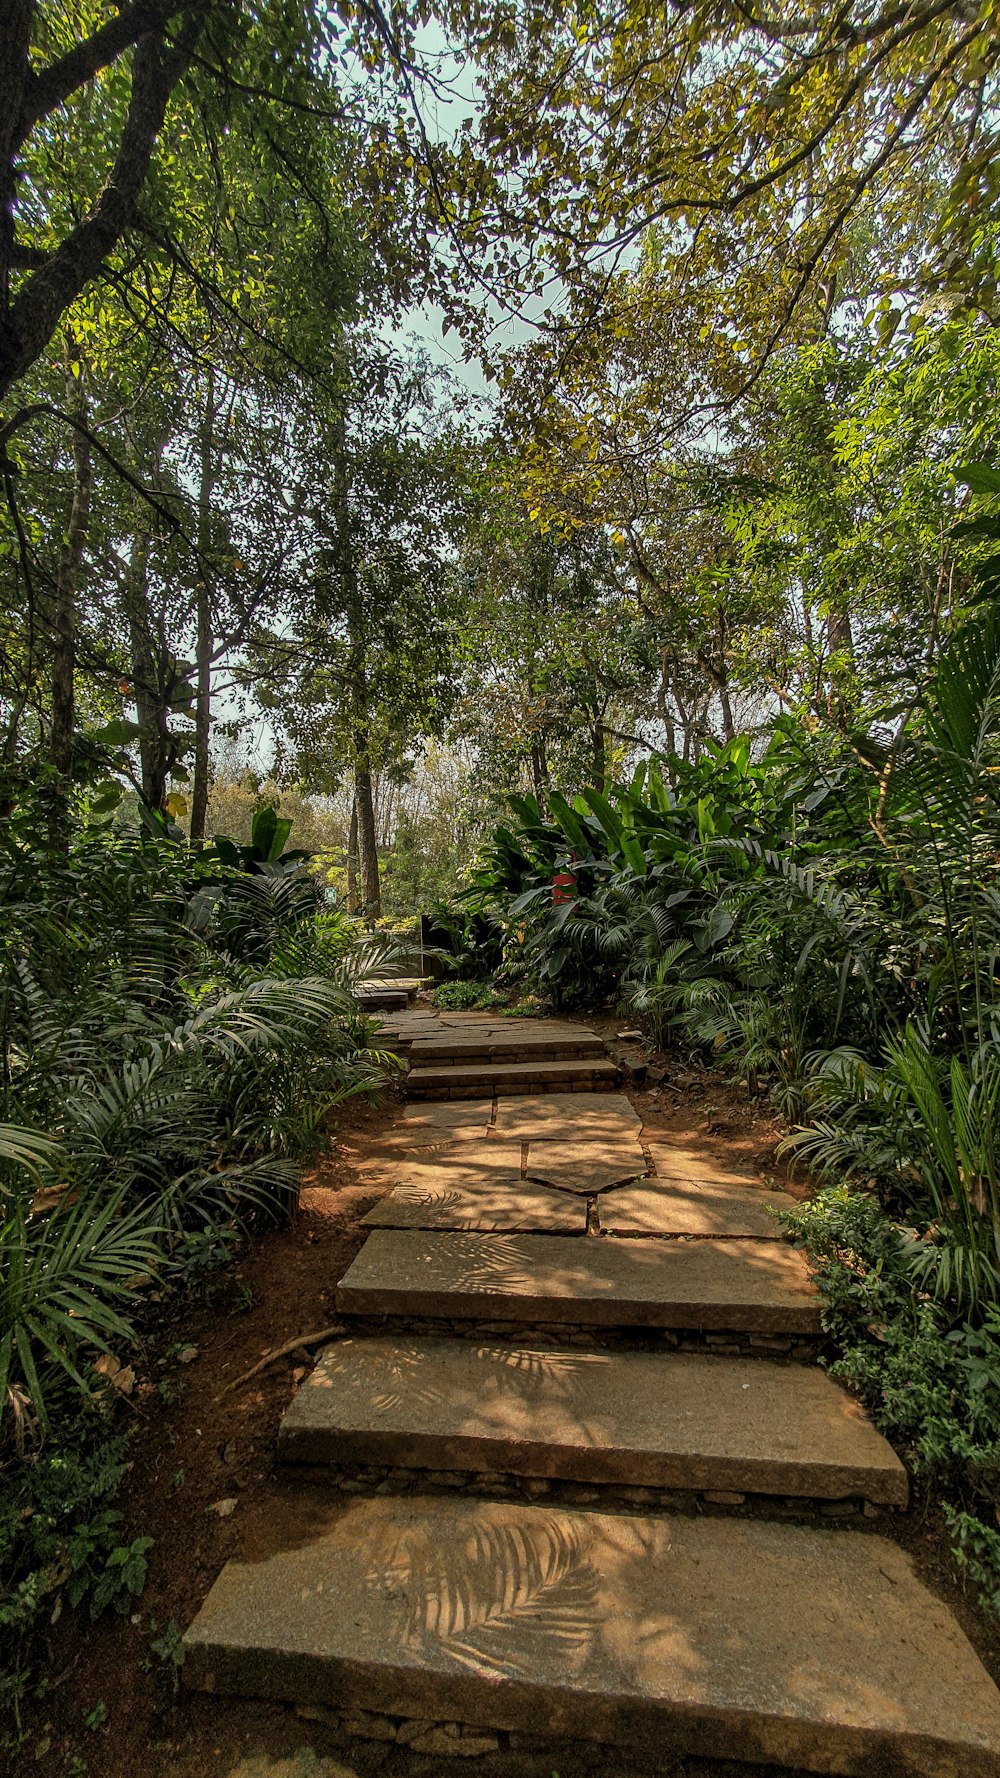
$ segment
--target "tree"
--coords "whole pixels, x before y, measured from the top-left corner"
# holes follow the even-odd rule
[[[462,553],[469,614],[463,649],[463,697],[456,719],[458,732],[475,742],[481,753],[480,784],[491,802],[522,781],[543,801],[552,783],[583,776],[600,786],[611,767],[636,740],[632,725],[652,678],[652,663],[642,632],[641,614],[616,573],[615,552],[600,530],[544,531],[518,500],[516,466],[493,457],[483,475],[481,512]]]
[[[427,365],[395,354],[367,334],[355,333],[341,342],[336,395],[303,400],[295,435],[298,512],[308,532],[282,631],[256,634],[253,649],[254,690],[279,715],[286,768],[316,789],[332,790],[346,770],[354,786],[351,855],[356,834],[363,904],[369,919],[381,912],[374,774],[401,763],[418,740],[440,734],[453,699],[452,657],[457,611],[453,554],[465,517],[465,496],[459,437],[436,414]]]
[[[955,288],[971,301],[995,304],[997,145],[992,119],[997,94],[995,22],[986,10],[928,0],[901,8],[860,0],[835,10],[790,0],[700,8],[664,7],[646,0],[603,10],[584,0],[544,0],[529,8],[457,3],[442,9],[463,49],[479,67],[482,103],[452,155],[427,153],[443,184],[443,203],[464,259],[495,293],[527,292],[549,303],[547,322],[563,364],[606,316],[608,283],[656,225],[671,283],[679,293],[714,285],[714,309],[705,322],[731,340],[748,386],[789,330],[819,329],[852,286],[857,238],[875,233],[890,247],[867,294],[888,309],[893,294],[923,286]],[[487,342],[492,321],[484,314],[477,336]]]

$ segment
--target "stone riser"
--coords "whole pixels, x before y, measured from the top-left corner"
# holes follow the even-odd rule
[[[472,1098],[599,1089],[606,1091],[616,1083],[617,1071],[614,1063],[584,1060],[577,1062],[492,1064],[478,1068],[435,1068],[411,1067],[406,1079],[406,1091],[409,1098]]]
[[[602,1062],[610,1061],[604,1046],[598,1038],[589,1043],[578,1040],[569,1040],[564,1043],[512,1041],[508,1043],[492,1041],[474,1045],[463,1044],[450,1048],[447,1043],[431,1044],[415,1039],[410,1044],[407,1052],[413,1066],[440,1067],[524,1063],[532,1062],[547,1065],[563,1061],[596,1060]]]
[[[446,1087],[436,1085],[426,1090],[420,1085],[412,1085],[412,1077],[408,1077],[405,1084],[408,1098],[414,1101],[459,1100],[473,1100],[488,1096],[509,1098],[561,1093],[591,1093],[597,1091],[606,1092],[609,1084],[607,1077],[578,1079],[568,1078],[543,1082],[505,1082],[491,1075],[465,1085]]]
[[[674,1488],[568,1480],[557,1477],[525,1476],[513,1470],[495,1471],[398,1468],[388,1464],[299,1462],[278,1452],[289,1465],[288,1475],[311,1487],[328,1488],[354,1498],[398,1496],[461,1497],[533,1502],[550,1501],[555,1507],[583,1507],[601,1512],[634,1511],[780,1519],[807,1524],[854,1521],[891,1523],[898,1509],[860,1495],[838,1496],[775,1494],[742,1490]]]
[[[811,1364],[830,1354],[822,1335],[757,1335],[744,1332],[662,1328],[643,1326],[600,1327],[576,1322],[517,1322],[488,1319],[463,1320],[425,1316],[347,1314],[343,1325],[352,1337],[392,1335],[458,1338],[476,1342],[485,1337],[514,1343],[528,1340],[547,1349],[567,1344],[613,1351],[656,1351],[744,1358],[764,1358],[778,1363]]]
[[[282,1463],[319,1467],[375,1467],[397,1478],[408,1477],[419,1490],[421,1471],[432,1475],[455,1468],[470,1475],[568,1482],[603,1490],[649,1490],[654,1497],[665,1491],[676,1499],[731,1492],[738,1506],[747,1495],[815,1502],[872,1499],[851,1480],[845,1481],[819,1463],[800,1475],[797,1491],[792,1491],[788,1466],[774,1460],[751,1467],[747,1463],[713,1456],[700,1459],[636,1452],[583,1451],[574,1446],[540,1452],[531,1448],[507,1450],[499,1461],[496,1440],[451,1438],[446,1452],[435,1433],[401,1435],[365,1432],[299,1429],[293,1427],[279,1436],[278,1455]],[[904,1506],[906,1501],[887,1502],[877,1497],[872,1504]],[[628,1504],[650,1504],[633,1495]]]

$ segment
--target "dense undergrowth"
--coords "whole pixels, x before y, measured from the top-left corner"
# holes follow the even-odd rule
[[[113,1499],[126,1462],[116,1409],[135,1335],[230,1258],[249,1230],[282,1220],[295,1203],[302,1159],[321,1143],[330,1112],[351,1095],[375,1093],[392,1061],[374,1048],[353,990],[359,979],[392,961],[392,946],[323,904],[301,854],[282,852],[286,831],[263,810],[249,848],[192,849],[159,821],[122,833],[99,820],[72,819],[44,785],[20,785],[0,829],[0,1020],[3,1063],[0,1154],[0,1706],[14,1712],[31,1678],[31,1650],[39,1624],[66,1602],[92,1611],[127,1605],[143,1584],[147,1541],[123,1541]]]
[[[630,784],[549,797],[545,813],[531,796],[512,801],[514,821],[499,829],[467,899],[504,932],[506,980],[540,987],[558,1006],[616,1003],[642,1019],[656,1046],[691,1045],[774,1102],[791,1127],[785,1143],[827,1188],[791,1224],[817,1266],[830,1328],[844,1351],[839,1366],[922,1474],[945,1496],[959,1553],[992,1609],[1000,1603],[1000,1015],[1000,807],[1000,615],[988,604],[970,608],[954,629],[919,699],[838,735],[781,715],[761,745],[744,738],[705,747],[697,763],[669,756],[641,764]]]

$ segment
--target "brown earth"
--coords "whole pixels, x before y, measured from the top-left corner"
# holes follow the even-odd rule
[[[65,1612],[48,1632],[48,1693],[26,1712],[27,1743],[10,1771],[21,1778],[251,1778],[428,1778],[464,1771],[486,1778],[780,1778],[769,1767],[691,1760],[644,1766],[609,1750],[582,1746],[514,1744],[470,1762],[355,1737],[279,1706],[186,1693],[177,1667],[150,1646],[186,1629],[226,1559],[251,1553],[280,1514],[283,1533],[305,1532],[328,1493],[315,1481],[286,1482],[275,1470],[276,1434],[281,1416],[313,1355],[294,1351],[242,1386],[225,1391],[266,1353],[331,1324],[336,1283],[367,1237],[359,1219],[385,1191],[365,1161],[398,1108],[389,1098],[381,1109],[349,1108],[322,1162],[306,1172],[300,1207],[290,1228],[256,1238],[208,1301],[191,1306],[134,1360],[140,1381],[125,1412],[132,1419],[131,1468],[120,1501],[130,1536],[152,1536],[148,1584],[131,1617],[108,1617],[93,1626],[82,1616]],[[766,1102],[749,1100],[746,1090],[686,1061],[668,1065],[664,1083],[627,1089],[651,1133],[657,1131],[805,1197],[806,1183],[789,1181],[774,1152],[782,1125]],[[938,1514],[919,1506],[902,1520],[877,1522],[912,1550],[924,1580],[947,1597],[992,1675],[1000,1679],[1000,1634],[986,1626],[959,1585]]]

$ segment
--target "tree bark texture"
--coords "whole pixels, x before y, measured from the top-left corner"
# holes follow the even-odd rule
[[[209,785],[213,643],[213,617],[207,565],[211,538],[212,500],[215,483],[215,439],[216,393],[214,373],[210,366],[207,376],[199,451],[198,544],[196,611],[196,682],[194,771],[190,823],[191,841],[205,839]]]
[[[354,773],[363,909],[366,920],[373,921],[381,916],[380,882],[376,824],[371,772],[367,735],[358,732],[355,736],[355,760]]]
[[[88,536],[93,475],[88,442],[84,430],[73,428],[73,491],[67,530],[60,549],[51,624],[52,643],[50,757],[57,772],[66,779],[71,771],[75,717],[76,605],[77,587]],[[82,366],[75,369],[67,362],[66,377],[69,402],[82,429],[86,427],[87,413]]]
[[[28,62],[35,0],[2,0],[0,7],[0,397],[7,393],[51,341],[66,310],[102,269],[106,259],[136,218],[139,200],[172,93],[190,62],[213,0],[195,0],[169,5],[150,0],[122,8],[119,16],[54,63],[34,74]],[[11,272],[22,261],[16,238],[16,203],[19,153],[35,127],[82,84],[132,45],[131,92],[113,164],[102,188],[88,212],[52,251],[44,254],[12,292]]]
[[[349,913],[356,914],[359,908],[358,841],[358,809],[356,795],[352,799],[351,816],[348,841],[347,866],[347,908]]]

